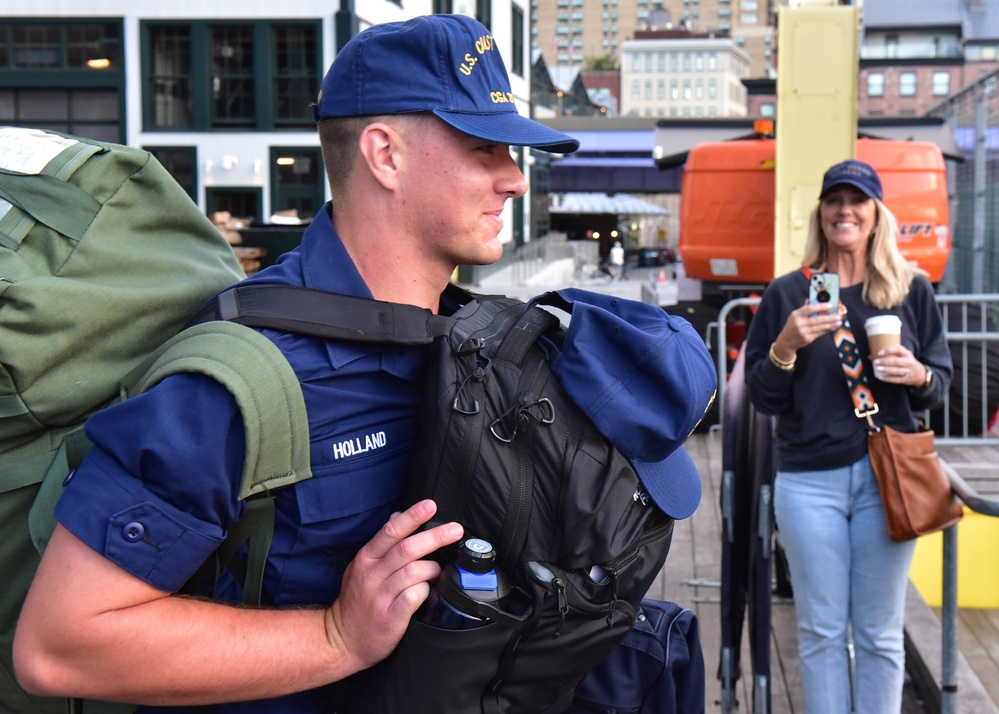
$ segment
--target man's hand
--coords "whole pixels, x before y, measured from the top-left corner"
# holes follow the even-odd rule
[[[440,575],[440,565],[424,558],[440,548],[458,542],[464,533],[459,523],[449,523],[418,533],[414,532],[436,513],[436,504],[429,499],[416,504],[403,513],[395,514],[357,554],[344,573],[340,596],[326,612],[327,635],[331,646],[345,657],[354,660],[358,669],[370,667],[388,656],[399,643],[413,615],[429,594],[430,582]]]

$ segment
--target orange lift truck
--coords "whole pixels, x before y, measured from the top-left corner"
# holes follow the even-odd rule
[[[705,301],[715,302],[760,291],[775,277],[775,143],[772,121],[756,121],[752,137],[694,145],[687,157],[681,184],[678,248],[687,277],[701,281]],[[934,143],[868,138],[857,138],[855,158],[873,165],[883,181],[884,201],[899,221],[901,250],[904,256],[927,272],[932,283],[941,282],[951,247],[946,172],[942,150]]]

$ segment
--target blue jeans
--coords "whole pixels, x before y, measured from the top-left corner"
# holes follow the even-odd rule
[[[916,541],[896,543],[888,539],[878,487],[867,456],[850,466],[831,470],[807,472],[777,472],[774,500],[775,514],[791,577],[798,625],[799,653],[806,714],[847,714],[851,711],[848,637],[852,636],[855,651],[854,710],[858,714],[899,714],[904,677],[903,619],[908,573]]]

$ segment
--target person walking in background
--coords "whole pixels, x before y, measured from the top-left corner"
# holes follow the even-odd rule
[[[881,179],[869,164],[851,160],[834,165],[824,175],[818,204],[811,216],[803,269],[778,277],[767,287],[748,333],[746,351],[747,385],[752,403],[762,413],[776,416],[777,471],[774,500],[775,514],[787,557],[797,614],[801,673],[807,714],[898,714],[904,679],[903,623],[905,590],[915,542],[893,542],[888,538],[880,495],[867,453],[867,420],[856,415],[833,334],[848,318],[879,411],[875,421],[909,433],[917,429],[917,411],[939,404],[948,390],[953,369],[932,287],[926,277],[907,263],[897,248],[897,221],[882,201]],[[902,320],[901,344],[871,356],[863,326],[868,316],[894,314]],[[807,301],[809,271],[838,273],[841,303],[826,310]],[[852,708],[847,638],[852,634],[856,657]]]
[[[242,585],[227,573],[218,580],[216,600],[176,595],[247,507],[238,497],[245,443],[242,417],[233,397],[219,383],[199,374],[172,375],[142,394],[96,414],[86,426],[94,447],[77,471],[69,475],[56,514],[59,521],[22,611],[15,639],[15,669],[22,686],[36,694],[140,703],[140,711],[193,711],[207,704],[215,714],[325,712],[322,687],[377,664],[393,651],[441,568],[425,556],[463,536],[456,522],[421,530],[436,511],[431,500],[403,509],[403,492],[430,346],[366,345],[265,330],[289,360],[302,384],[309,420],[313,477],[277,493],[274,533],[263,584],[265,608],[239,607]],[[504,206],[527,191],[526,179],[509,153],[511,144],[565,153],[578,149],[578,141],[517,114],[503,60],[487,27],[463,15],[436,15],[370,27],[345,45],[328,71],[314,109],[332,200],[313,219],[299,247],[245,282],[298,286],[440,310],[443,292],[457,264],[488,264],[500,258]],[[338,444],[376,434],[385,437],[376,450],[345,453]]]
[[[625,253],[620,241],[615,241],[610,251],[610,262],[613,279],[616,281],[622,278],[624,275]]]

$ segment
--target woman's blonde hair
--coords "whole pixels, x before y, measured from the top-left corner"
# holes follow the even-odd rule
[[[865,302],[879,309],[888,309],[902,303],[908,294],[912,280],[918,269],[909,264],[901,253],[897,245],[898,223],[891,211],[878,198],[872,198],[876,208],[876,224],[868,242],[866,258],[866,271],[863,286],[863,298]],[[828,240],[821,228],[819,205],[810,214],[808,236],[805,247],[803,265],[816,270],[828,261]]]

